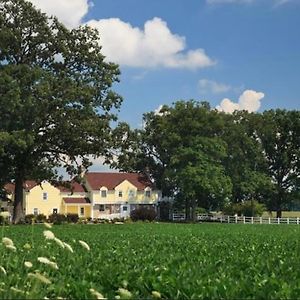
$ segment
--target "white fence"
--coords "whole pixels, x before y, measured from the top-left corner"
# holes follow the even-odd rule
[[[260,217],[255,217],[233,216],[214,216],[202,214],[198,214],[197,216],[197,220],[200,221],[210,221],[224,223],[257,224],[294,224],[299,225],[300,223],[300,219],[299,217],[295,218],[282,218]],[[172,217],[174,222],[175,221],[185,221],[186,218],[184,213],[174,213]]]

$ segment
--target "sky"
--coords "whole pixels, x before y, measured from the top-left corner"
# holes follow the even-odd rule
[[[114,89],[123,96],[123,104],[119,114],[119,120],[128,122],[133,127],[141,127],[143,113],[156,110],[163,104],[171,105],[174,101],[191,99],[208,101],[212,106],[229,113],[236,109],[245,109],[251,111],[261,111],[275,108],[300,109],[300,0],[147,0],[29,0],[49,15],[55,15],[69,28],[85,24],[98,28],[100,32],[100,43],[107,60],[119,63],[121,72],[120,83],[114,84]]]
[[[147,112],[158,110],[163,103],[169,105],[178,100],[205,100],[218,109],[230,113],[234,110],[262,111],[275,108],[300,109],[300,0],[135,0],[30,0],[36,6],[50,15],[56,15],[69,29],[86,23],[100,31],[100,44],[107,61],[118,63],[121,71],[120,82],[113,87],[124,99],[119,115],[119,120],[128,122],[132,127],[138,128],[142,126],[142,115]]]

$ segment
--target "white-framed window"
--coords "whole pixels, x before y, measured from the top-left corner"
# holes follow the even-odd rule
[[[58,209],[57,208],[53,208],[53,214],[57,214],[58,213]]]
[[[150,190],[146,190],[145,193],[145,197],[150,198],[151,196],[151,191]]]
[[[123,196],[123,192],[121,191],[118,192],[119,198],[122,198]]]
[[[48,193],[47,192],[43,192],[43,200],[48,200]]]
[[[134,197],[135,195],[135,191],[133,190],[129,190],[128,195],[130,197]]]
[[[107,190],[101,190],[100,192],[101,198],[106,198],[107,196]]]
[[[38,208],[34,208],[33,210],[33,214],[36,215],[38,215]]]
[[[99,211],[105,211],[105,205],[104,204],[100,204],[99,207]]]
[[[127,211],[128,209],[128,207],[127,206],[123,206],[123,211]]]
[[[85,207],[80,207],[80,215],[83,216],[84,216],[85,213],[84,208]]]

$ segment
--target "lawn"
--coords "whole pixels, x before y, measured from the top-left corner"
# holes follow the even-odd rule
[[[48,229],[42,225],[2,227],[2,236],[12,239],[17,250],[7,248],[3,243],[0,247],[1,264],[0,275],[0,298],[69,298],[101,298],[100,294],[109,299],[123,298],[144,299],[162,298],[173,299],[226,298],[298,298],[300,294],[300,225],[254,225],[232,224],[159,224],[141,223],[118,225],[109,224],[95,225],[58,225]],[[44,230],[50,230],[62,241],[68,243],[74,252],[67,245],[63,249],[56,240],[46,239],[43,235]],[[90,246],[90,251],[78,242],[80,239]],[[50,263],[42,259],[37,257],[46,257]]]

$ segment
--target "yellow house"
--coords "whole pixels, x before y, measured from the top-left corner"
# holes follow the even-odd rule
[[[148,207],[153,207],[157,204],[161,197],[161,192],[153,187],[152,182],[143,175],[136,173],[109,173],[87,172],[84,177],[84,184],[89,194],[92,207],[91,216],[93,218],[129,217],[131,211],[141,206]]]
[[[153,184],[143,175],[136,173],[110,173],[88,172],[83,177],[82,184],[72,181],[65,185],[55,186],[45,180],[39,184],[34,181],[26,181],[24,185],[24,201],[23,205],[25,214],[43,214],[48,217],[49,215],[57,213],[64,214],[73,213],[85,218],[114,218],[129,217],[132,210],[140,206],[149,207],[153,207],[157,204],[161,197],[161,192],[154,188]],[[10,189],[13,197],[13,184],[7,185]]]

